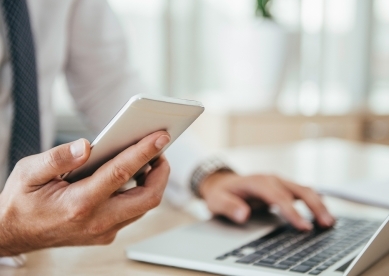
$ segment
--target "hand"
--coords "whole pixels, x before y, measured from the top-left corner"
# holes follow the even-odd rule
[[[90,145],[86,140],[81,139],[69,144],[62,145],[40,154],[27,157],[18,162],[6,183],[4,190],[0,196],[0,256],[14,255],[42,248],[75,245],[107,244],[112,242],[120,229],[137,219],[149,210],[159,205],[167,182],[170,169],[164,155],[154,162],[144,178],[143,186],[138,186],[123,193],[115,192],[125,183],[143,166],[151,160],[170,141],[170,137],[164,130],[148,136],[135,145],[130,147],[102,166],[91,176],[80,181],[70,184],[62,180],[58,175],[74,170],[86,162],[90,154]]]
[[[313,213],[320,226],[325,227],[329,227],[333,225],[335,220],[329,213],[323,203],[319,195],[310,188],[298,185],[275,176],[262,175],[242,176],[229,172],[218,172],[206,178],[200,186],[199,192],[206,202],[211,212],[218,215],[223,215],[235,222],[240,224],[246,222],[250,216],[251,210],[249,203],[257,208],[273,205],[278,206],[282,215],[293,225],[300,230],[309,230],[313,227],[311,223],[303,219],[295,209],[293,205],[295,199],[299,199],[303,200]]]

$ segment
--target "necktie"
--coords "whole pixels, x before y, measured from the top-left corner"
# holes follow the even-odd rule
[[[7,34],[12,70],[13,79],[12,86],[13,112],[12,131],[9,152],[9,172],[11,172],[18,161],[23,157],[39,153],[41,149],[40,140],[40,126],[39,117],[38,94],[37,76],[34,44],[27,4],[25,0],[0,0],[2,3],[4,18],[7,28]]]

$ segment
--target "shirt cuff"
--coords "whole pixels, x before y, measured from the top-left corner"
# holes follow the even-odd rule
[[[27,258],[26,257],[26,256],[22,254],[22,255],[15,256],[9,257],[0,257],[0,265],[8,266],[17,268],[20,267],[24,266]]]
[[[190,187],[193,194],[199,198],[201,198],[201,196],[199,192],[200,185],[205,178],[216,172],[220,172],[224,171],[229,172],[234,172],[228,165],[218,158],[213,158],[207,160],[203,162],[196,168],[192,174],[190,182]]]

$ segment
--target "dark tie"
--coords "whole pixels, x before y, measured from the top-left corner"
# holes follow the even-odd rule
[[[0,0],[2,3],[4,18],[7,28],[7,34],[13,78],[12,87],[13,111],[12,131],[9,152],[9,172],[11,172],[18,161],[22,158],[31,155],[39,153],[41,149],[40,138],[40,131],[37,78],[34,42],[30,22],[27,4],[25,0]]]

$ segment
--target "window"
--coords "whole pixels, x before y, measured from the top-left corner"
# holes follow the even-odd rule
[[[318,114],[344,114],[368,108],[375,113],[389,113],[389,2],[385,0],[366,1],[362,0],[272,0],[271,10],[275,20],[288,34],[287,46],[288,50],[287,71],[281,87],[277,106],[282,113],[311,115]],[[153,91],[177,96],[215,91],[225,92],[226,88],[239,84],[242,90],[249,90],[251,83],[244,86],[245,71],[245,66],[250,69],[251,64],[240,64],[234,75],[239,57],[234,57],[231,48],[238,47],[225,37],[229,35],[245,40],[244,33],[255,24],[262,24],[254,16],[255,1],[251,0],[109,0],[113,8],[119,15],[127,32],[131,38],[131,47],[133,63],[140,70],[141,74]],[[231,80],[231,76],[242,81],[235,84]],[[242,51],[249,48],[242,47]]]

